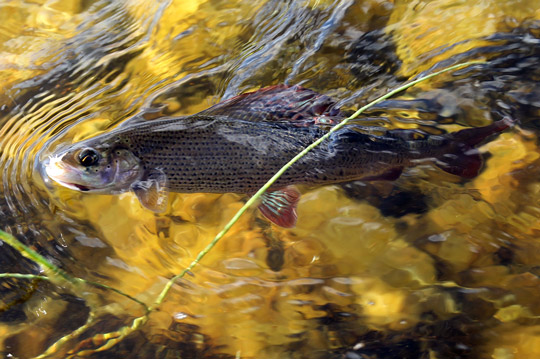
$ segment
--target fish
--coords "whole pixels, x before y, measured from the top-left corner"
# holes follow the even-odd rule
[[[169,192],[184,193],[228,193],[253,194],[262,186],[284,165],[306,147],[324,135],[345,117],[332,98],[300,86],[276,85],[234,97],[193,115],[146,120],[141,116],[136,116],[99,135],[67,146],[50,154],[43,164],[45,174],[59,185],[82,192],[112,195],[132,191],[143,206],[156,212],[166,211]],[[429,134],[419,130],[390,129],[374,136],[357,124],[348,124],[334,132],[324,141],[291,166],[264,194],[258,207],[261,213],[274,224],[286,228],[295,227],[297,220],[296,208],[301,195],[296,185],[320,186],[358,180],[368,181],[397,179],[405,168],[430,161],[446,172],[465,178],[472,178],[478,175],[483,162],[477,146],[488,138],[513,126],[515,120],[504,118],[484,127],[470,128],[440,135]]]

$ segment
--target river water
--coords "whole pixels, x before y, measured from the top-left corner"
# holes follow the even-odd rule
[[[486,60],[484,64],[439,76],[369,110],[360,120],[363,125],[390,128],[419,128],[432,134],[485,125],[509,115],[520,123],[481,147],[485,163],[479,177],[466,181],[428,164],[409,169],[396,181],[359,182],[316,188],[303,188],[296,228],[284,229],[268,224],[255,209],[248,212],[190,274],[176,283],[157,311],[135,332],[106,351],[88,353],[91,358],[468,358],[523,359],[540,357],[540,152],[537,141],[540,130],[540,0],[407,0],[397,1],[371,0],[255,0],[99,1],[77,0],[0,1],[0,229],[10,233],[71,275],[108,285],[149,304],[153,302],[169,278],[185,269],[242,206],[247,197],[235,194],[171,194],[171,208],[160,216],[142,208],[131,193],[114,196],[84,194],[51,184],[40,176],[39,164],[54,148],[100,133],[139,113],[147,119],[192,114],[243,92],[279,83],[298,84],[334,97],[345,111],[354,110],[410,79],[467,60]],[[88,328],[50,354],[50,358],[82,357],[81,346],[97,348],[86,339],[124,327],[143,313],[140,306],[114,292],[95,288],[79,291],[38,280],[4,279],[0,288],[0,354],[7,358],[33,358],[95,316]],[[0,241],[0,272],[39,274],[40,268]]]

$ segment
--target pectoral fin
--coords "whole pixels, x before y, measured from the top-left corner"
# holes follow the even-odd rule
[[[167,179],[165,174],[159,170],[151,172],[146,180],[135,182],[131,187],[131,189],[137,197],[142,206],[157,213],[164,212],[167,207],[168,198]]]
[[[291,228],[295,226],[297,219],[296,208],[301,194],[293,187],[288,187],[284,189],[263,194],[261,203],[258,208],[264,216],[276,225],[286,228]]]

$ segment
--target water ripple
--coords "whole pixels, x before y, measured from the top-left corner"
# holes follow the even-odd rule
[[[148,14],[136,20],[130,16],[130,2],[95,2],[87,11],[83,21],[78,25],[76,33],[51,52],[42,54],[42,59],[36,60],[46,72],[22,81],[6,91],[13,103],[4,105],[0,133],[0,158],[2,185],[0,192],[4,198],[3,214],[0,226],[8,231],[19,234],[23,240],[52,253],[58,252],[58,248],[51,239],[66,236],[58,231],[61,220],[57,215],[54,225],[50,220],[54,217],[50,197],[42,185],[39,169],[34,167],[50,149],[45,146],[51,139],[73,136],[73,127],[90,120],[110,116],[111,110],[122,108],[122,115],[127,116],[137,110],[143,100],[129,98],[129,75],[121,72],[127,60],[146,46],[148,37],[152,34],[166,3],[149,2],[140,6],[150,6]],[[69,225],[86,232],[93,231],[72,221]],[[109,126],[123,118],[114,116],[105,123]],[[47,233],[43,225],[52,228],[54,233]]]
[[[406,79],[398,76],[401,66],[392,34],[386,33],[381,20],[356,25],[355,21],[367,2],[339,1],[150,1],[82,1],[72,15],[62,17],[66,29],[57,33],[50,20],[63,11],[22,3],[24,14],[42,10],[42,27],[33,32],[0,27],[0,51],[6,51],[4,40],[24,33],[23,39],[48,35],[46,40],[26,49],[29,64],[18,65],[13,54],[0,61],[0,79],[6,70],[14,69],[20,78],[6,77],[6,87],[0,89],[0,225],[71,273],[111,284],[150,302],[168,277],[185,268],[241,206],[243,198],[237,195],[171,194],[172,212],[159,216],[142,209],[132,195],[92,197],[53,186],[41,176],[40,162],[58,147],[104,131],[135,115],[146,119],[192,113],[245,90],[281,82],[311,84],[340,99],[343,106],[352,108]],[[396,333],[407,338],[418,338],[422,329],[414,329],[424,313],[454,317],[438,305],[459,303],[439,287],[438,275],[465,281],[463,273],[446,266],[456,252],[475,266],[494,262],[487,247],[503,246],[536,233],[536,206],[513,210],[500,200],[519,181],[537,191],[536,144],[524,137],[492,145],[499,165],[487,168],[494,173],[463,185],[432,168],[412,170],[396,183],[350,185],[346,194],[336,185],[305,193],[300,206],[301,220],[297,229],[277,230],[247,214],[193,275],[179,282],[148,328],[148,340],[169,356],[187,356],[179,346],[196,341],[186,335],[216,340],[216,350],[229,350],[235,340],[249,342],[247,356],[258,357],[260,347],[278,352],[301,346],[318,353],[324,348],[351,348],[364,330],[374,333]],[[506,115],[533,119],[523,125],[533,130],[539,114],[537,96],[538,51],[536,38],[524,30],[482,38],[483,47],[452,55],[432,67],[485,56],[486,64],[455,75],[450,90],[448,77],[428,89],[416,88],[414,95],[384,102],[373,108],[362,121],[376,131],[389,127],[419,127],[431,133],[443,133],[440,123],[478,125]],[[0,244],[0,270],[22,272],[39,270]],[[134,313],[126,309],[100,325],[99,331],[114,329]],[[49,299],[45,294],[32,302],[37,311],[48,312]],[[503,249],[495,256],[500,263],[513,260]],[[528,180],[499,171],[507,165]],[[524,189],[515,203],[526,203],[530,194]],[[496,210],[514,217],[508,227]],[[387,2],[380,18],[389,16],[393,2]],[[446,55],[444,46],[423,58]],[[483,274],[470,267],[471,283]],[[513,152],[516,161],[504,163],[506,152]],[[23,331],[13,334],[17,339],[32,337]],[[386,2],[375,1],[368,8]]]

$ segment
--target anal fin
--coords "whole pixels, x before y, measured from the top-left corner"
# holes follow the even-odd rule
[[[284,228],[291,228],[296,225],[297,217],[296,208],[301,194],[293,187],[286,187],[286,188],[272,192],[268,192],[262,195],[262,202],[258,207],[262,214],[273,223]]]

